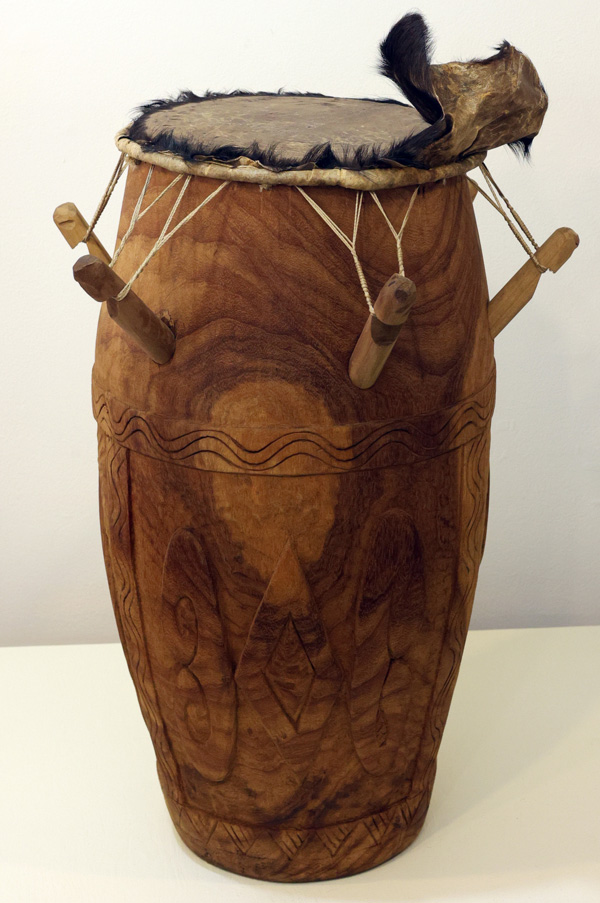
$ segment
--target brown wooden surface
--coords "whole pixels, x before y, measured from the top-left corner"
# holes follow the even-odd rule
[[[99,429],[102,533],[111,590],[123,646],[157,755],[160,780],[175,826],[188,846],[211,863],[267,880],[315,880],[360,872],[395,855],[414,840],[427,812],[438,751],[465,640],[485,534],[490,423],[494,392],[493,352],[487,317],[487,290],[467,180],[460,178],[420,189],[403,243],[407,275],[417,284],[417,301],[374,388],[361,391],[348,378],[349,360],[367,310],[350,255],[294,188],[232,183],[158,254],[139,279],[139,291],[155,311],[168,306],[178,334],[175,355],[165,367],[155,364],[101,311],[94,376],[94,407]],[[396,268],[395,244],[375,204],[365,198],[357,248],[374,296]],[[126,279],[153,244],[171,205],[165,198],[141,220],[118,261],[119,274]],[[312,189],[316,200],[345,230],[352,229],[354,193],[337,189]],[[125,230],[148,170],[144,164],[130,171],[119,233]],[[379,193],[391,221],[399,227],[413,191],[400,189]],[[216,187],[200,177],[191,183],[182,217]],[[150,202],[172,177],[158,171],[146,199]]]
[[[476,181],[470,178],[471,177],[466,177],[470,195],[472,201],[474,202],[479,192],[479,187]]]
[[[73,267],[73,276],[78,283],[94,300],[105,302],[110,318],[123,329],[149,357],[156,364],[165,364],[170,360],[175,350],[175,337],[169,326],[142,301],[132,289],[119,301],[117,297],[125,285],[124,281],[104,262],[91,255],[86,255],[78,260]]]
[[[53,216],[55,223],[69,244],[71,248],[75,248],[84,239],[88,229],[88,224],[74,203],[69,202],[56,207]],[[110,264],[111,257],[92,231],[86,243],[88,252],[107,264]]]
[[[532,298],[543,274],[530,258],[494,297],[490,302],[488,312],[491,334],[495,338]],[[570,257],[579,243],[579,236],[569,227],[560,227],[536,250],[536,257],[540,265],[556,273]]]

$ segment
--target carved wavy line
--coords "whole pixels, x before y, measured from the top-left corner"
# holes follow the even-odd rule
[[[248,448],[224,431],[217,429],[201,429],[191,430],[174,437],[165,436],[156,426],[144,417],[142,413],[126,408],[118,416],[114,416],[106,393],[102,393],[95,400],[94,405],[97,420],[103,419],[101,414],[106,413],[111,426],[111,431],[117,439],[123,436],[132,420],[138,419],[147,427],[157,445],[173,445],[185,440],[182,445],[173,450],[174,454],[183,451],[197,442],[208,439],[221,442],[229,448],[233,445],[248,455],[257,456],[282,442],[286,445],[292,442],[313,442],[324,450],[330,450],[331,455],[337,453],[344,454],[358,449],[363,443],[376,441],[390,432],[390,422],[383,423],[369,434],[347,445],[338,446],[326,437],[310,429],[295,429],[255,449]],[[459,403],[455,408],[447,409],[448,417],[435,433],[436,437],[452,429],[453,422],[467,412],[472,411],[477,419],[485,421],[490,417],[491,397],[484,403],[479,401],[476,396]],[[431,438],[431,430],[421,428],[418,423],[424,419],[433,420],[441,411],[434,411],[420,416],[419,421],[408,418],[402,426],[391,428],[418,437],[423,437],[419,440],[424,446]],[[117,425],[121,426],[126,414],[130,414],[121,429],[116,429]],[[490,388],[488,383],[478,394],[483,394]],[[365,430],[370,424],[366,422],[359,425]]]
[[[326,437],[309,428],[295,429],[255,449],[249,449],[223,430],[202,428],[188,431],[176,437],[166,437],[156,426],[146,419],[143,412],[133,411],[132,416],[138,416],[151,430],[155,441],[170,444],[193,437],[189,442],[185,442],[181,448],[187,447],[200,438],[206,438],[206,432],[213,438],[218,439],[223,435],[228,443],[232,443],[245,453],[252,455],[260,454],[281,440],[294,435],[299,437],[299,441],[307,436],[313,436],[317,442],[323,446],[328,446],[332,451],[346,452],[356,448],[369,438],[377,437],[377,432],[388,431],[390,421],[377,425],[377,421],[358,424],[365,429],[374,424],[374,428],[369,435],[345,446],[337,446]],[[430,436],[430,429],[424,430],[419,425],[423,420],[427,421],[447,412],[446,423],[466,409],[479,409],[484,417],[489,416],[489,409],[493,401],[493,385],[494,373],[487,383],[469,398],[462,400],[454,407],[433,411],[407,418],[403,428],[426,439]],[[133,410],[126,406],[119,416],[114,416],[108,400],[114,397],[105,390],[100,388],[94,398],[94,407],[98,420],[101,407],[106,409],[116,435],[120,432],[113,427],[122,423],[123,418]],[[482,396],[486,398],[484,402],[479,400]],[[127,417],[125,428],[131,418]]]
[[[432,443],[426,447],[428,454],[417,451],[409,444],[399,439],[389,439],[388,441],[372,444],[358,455],[350,459],[344,459],[337,465],[331,458],[325,459],[317,455],[304,451],[295,452],[280,459],[267,467],[263,467],[257,464],[252,467],[258,471],[269,470],[279,466],[292,458],[301,456],[314,459],[340,470],[346,470],[343,464],[351,464],[368,453],[374,445],[378,445],[369,456],[359,463],[362,467],[371,462],[376,455],[385,448],[394,445],[401,446],[418,458],[432,458],[451,450],[440,443]],[[210,449],[203,449],[189,455],[183,456],[182,460],[186,460],[199,454],[213,454],[231,463],[230,459]],[[460,437],[467,428],[473,424],[470,420],[459,429],[453,439]],[[397,432],[402,432],[402,429],[391,429],[382,439]],[[471,441],[473,437],[468,436],[464,441]],[[460,443],[452,445],[452,448],[460,447]],[[238,457],[239,461],[245,464],[249,463]],[[289,447],[295,443],[291,442],[285,447]]]
[[[370,436],[342,449],[335,447],[322,437],[316,440],[299,437],[288,439],[281,437],[265,446],[262,451],[278,443],[277,447],[261,461],[247,460],[217,434],[203,433],[176,450],[168,447],[178,440],[159,440],[156,430],[138,414],[132,414],[120,431],[115,431],[108,406],[103,404],[98,413],[99,424],[108,428],[117,440],[126,443],[138,434],[144,439],[151,451],[158,451],[179,461],[186,461],[201,455],[212,455],[239,469],[251,468],[257,472],[263,472],[279,467],[293,457],[302,456],[342,471],[350,469],[354,466],[364,467],[381,451],[391,445],[401,446],[418,459],[434,457],[460,446],[462,437],[469,432],[464,442],[473,440],[472,431],[478,432],[485,428],[488,420],[478,415],[474,405],[457,409],[449,420],[432,433],[427,434],[427,442],[420,442],[412,425],[387,428],[374,437]],[[283,452],[302,444],[309,444],[328,457],[323,457],[305,449],[300,449],[286,456]],[[211,441],[219,444],[225,453],[210,448],[192,448],[202,441]],[[351,448],[356,449],[361,445],[365,446],[350,457],[347,453]],[[241,448],[240,444],[230,437],[232,445]],[[245,449],[247,454],[256,456],[257,452]],[[337,455],[331,451],[334,447],[341,454]],[[465,421],[464,415],[475,414]],[[139,426],[130,428],[134,422],[139,422]],[[188,448],[194,449],[185,454]]]
[[[345,446],[337,446],[324,436],[308,429],[296,429],[275,439],[256,449],[250,449],[222,430],[214,429],[191,430],[176,437],[165,437],[157,426],[149,421],[140,413],[127,408],[118,416],[114,417],[106,393],[101,393],[95,400],[96,417],[100,421],[106,412],[113,433],[116,438],[123,438],[131,421],[139,419],[151,435],[155,443],[166,451],[176,454],[203,440],[211,440],[222,443],[239,458],[232,445],[248,456],[258,456],[276,446],[270,456],[262,460],[267,461],[283,447],[293,442],[311,442],[335,457],[353,452],[352,459],[363,453],[355,451],[366,442],[370,445],[394,431],[400,431],[415,437],[425,448],[432,437],[431,429],[422,429],[418,423],[424,419],[433,420],[439,412],[431,412],[421,416],[418,421],[409,419],[400,426],[390,428],[389,421],[381,425],[368,435]],[[492,400],[490,391],[490,398],[484,403],[473,397],[466,399],[454,408],[448,410],[448,417],[437,429],[434,435],[438,441],[445,432],[451,432],[456,420],[471,412],[475,415],[474,420],[486,421],[489,417]],[[180,442],[187,439],[175,449],[163,448]],[[489,388],[489,382],[478,394],[485,394]],[[369,423],[359,425],[367,429]],[[123,419],[128,415],[123,426]]]
[[[285,437],[274,440],[261,450],[262,452],[277,442],[282,443],[261,461],[254,462],[245,458],[232,449],[228,441],[222,439],[217,433],[204,433],[174,451],[164,447],[177,440],[157,440],[158,431],[138,414],[132,414],[121,431],[114,431],[112,419],[110,422],[111,430],[117,440],[124,441],[139,432],[149,442],[148,432],[154,441],[154,445],[164,452],[184,461],[198,454],[209,453],[219,454],[211,449],[198,449],[186,455],[182,453],[192,446],[204,440],[219,442],[243,464],[255,467],[265,465],[288,448],[300,443],[312,444],[325,453],[334,446],[326,440],[319,441],[302,437],[283,441]],[[444,441],[449,442],[448,434],[455,441],[467,428],[482,429],[486,422],[483,417],[463,421],[464,415],[473,411],[472,407],[458,410],[448,422],[439,427],[435,433],[422,433],[427,436],[427,441],[421,441],[420,446],[424,453],[436,450]],[[338,461],[351,463],[358,460],[378,444],[383,447],[389,443],[388,438],[397,433],[404,433],[409,438],[413,438],[416,431],[411,428],[402,426],[385,429],[377,436],[365,437],[354,445],[335,449],[343,453],[364,443],[368,443],[363,449],[352,456],[345,457],[330,455]],[[104,420],[102,414],[105,410],[110,419],[110,412],[104,404],[99,411],[99,419]],[[128,430],[129,425],[139,419],[141,426]],[[404,441],[403,445],[409,450],[414,452],[414,445]],[[259,451],[243,449],[249,455],[256,455]],[[231,437],[227,437],[239,448],[243,447]],[[311,456],[310,452],[302,451],[296,453]],[[399,440],[391,440],[397,445]],[[462,421],[458,427],[457,420]]]
[[[302,457],[317,461],[341,472],[348,472],[352,468],[343,464],[352,462],[338,463],[308,452],[301,451],[286,456],[267,466],[253,465],[252,472],[263,473],[280,467],[288,461],[296,457]],[[376,456],[380,451],[392,445],[397,445],[401,446],[411,453],[416,459],[433,459],[460,447],[460,444],[454,444],[450,447],[442,447],[437,449],[436,453],[426,455],[420,454],[405,443],[398,440],[392,440],[375,449],[371,455],[360,463],[360,469],[365,468]],[[238,458],[236,461],[212,449],[201,449],[189,455],[177,457],[177,461],[185,461],[201,455],[213,456],[240,470],[245,470],[249,465]],[[131,435],[138,433],[147,438],[142,430],[134,430]],[[466,436],[464,443],[471,441],[473,437]],[[140,449],[135,449],[141,454]]]
[[[148,432],[154,441],[152,444],[166,453],[184,460],[206,451],[215,451],[210,449],[198,449],[187,455],[183,454],[187,449],[204,440],[220,443],[240,461],[251,466],[266,464],[290,446],[302,443],[310,444],[327,453],[326,443],[304,438],[293,438],[279,445],[268,456],[257,462],[246,459],[234,451],[229,443],[215,434],[205,434],[198,436],[179,448],[174,450],[164,446],[172,445],[171,441],[159,441],[153,428],[138,415],[133,415],[121,431],[111,430],[117,439],[123,441],[138,433],[142,434],[146,440],[150,442]],[[364,443],[368,443],[361,451],[352,456],[335,458],[339,461],[352,462],[367,454],[375,444],[384,442],[386,438],[396,433],[404,433],[411,438],[415,433],[403,426],[382,431],[378,437],[366,437],[353,445],[337,450],[343,453]],[[442,427],[433,435],[438,441],[431,441],[432,435],[428,434],[429,443],[422,442],[421,447],[427,450],[436,448],[439,444],[439,437],[445,431],[450,432],[454,424],[450,422]],[[140,420],[143,426],[127,430],[134,420]],[[471,425],[480,426],[476,421],[470,419],[461,429]],[[247,455],[257,455],[257,451],[245,449]],[[240,444],[232,440],[233,444],[240,448]],[[266,448],[276,444],[272,442]],[[408,449],[411,445],[404,443]],[[307,451],[298,453],[310,454]]]

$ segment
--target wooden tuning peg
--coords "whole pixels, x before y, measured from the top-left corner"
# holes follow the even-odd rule
[[[542,274],[530,258],[490,301],[488,307],[488,315],[491,334],[495,338],[502,330],[532,298]],[[560,227],[536,250],[536,257],[540,265],[556,273],[570,257],[579,243],[579,236],[569,227]]]
[[[71,248],[82,242],[88,231],[88,224],[85,220],[75,204],[69,202],[58,206],[54,212],[53,217],[55,223],[69,244]],[[105,263],[110,264],[111,257],[92,231],[86,243],[89,253]]]
[[[412,280],[395,273],[383,286],[374,305],[374,314],[370,314],[354,349],[349,364],[349,376],[354,385],[362,389],[370,388],[377,380],[393,348],[403,324],[407,319],[416,298],[416,288]]]
[[[104,262],[91,255],[87,255],[78,259],[73,268],[74,279],[95,301],[106,302],[109,315],[146,353],[155,363],[164,364],[170,360],[175,350],[175,336],[167,324],[158,316],[131,290],[119,301],[117,297],[125,285],[122,279]]]

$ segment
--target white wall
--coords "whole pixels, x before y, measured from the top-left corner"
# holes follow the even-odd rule
[[[390,0],[286,3],[266,1],[215,3],[104,0],[98,4],[59,0],[51,4],[26,0],[4,10],[1,54],[3,158],[0,248],[4,299],[0,355],[2,405],[0,471],[2,477],[0,645],[112,641],[116,636],[101,555],[97,510],[96,440],[90,402],[90,379],[98,308],[73,282],[70,269],[79,252],[70,250],[51,221],[55,205],[71,199],[90,217],[117,157],[111,138],[137,103],[181,90],[295,89],[353,96],[395,96],[394,87],[376,73],[377,44],[408,7]],[[551,97],[544,131],[534,144],[532,165],[521,164],[504,148],[487,157],[493,172],[540,241],[562,224],[578,230],[582,245],[562,272],[545,276],[536,298],[497,340],[498,398],[493,430],[491,514],[473,622],[478,627],[598,623],[598,547],[600,508],[598,397],[599,393],[598,217],[599,192],[597,66],[591,62],[600,40],[597,7],[591,2],[461,0],[460,5],[432,0],[422,7],[436,36],[436,61],[489,55],[491,46],[506,38],[531,56]],[[492,294],[519,267],[524,255],[504,223],[480,198],[476,204]],[[120,195],[100,223],[99,234],[107,245],[114,239]]]

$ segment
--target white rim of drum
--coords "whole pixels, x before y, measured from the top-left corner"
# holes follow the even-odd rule
[[[270,186],[276,185],[340,187],[364,191],[372,191],[403,186],[416,186],[466,174],[479,166],[485,158],[485,153],[476,154],[459,161],[428,169],[421,169],[413,167],[396,167],[385,169],[351,170],[342,168],[326,169],[289,170],[276,172],[248,158],[242,158],[230,164],[217,162],[189,162],[174,154],[163,152],[147,152],[138,144],[127,137],[127,127],[116,134],[115,140],[118,150],[133,160],[154,165],[178,174],[198,176],[224,181],[238,181]]]

